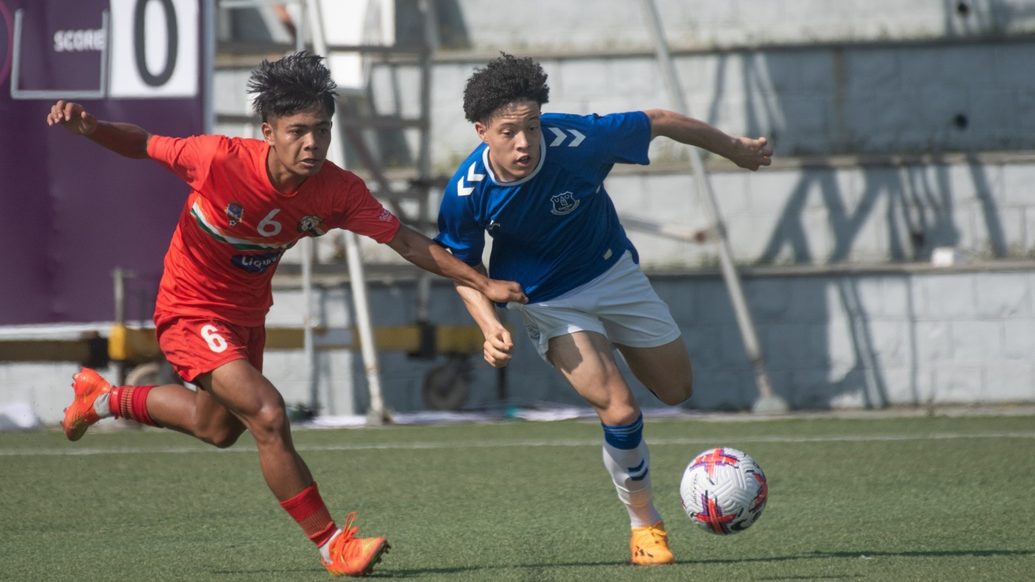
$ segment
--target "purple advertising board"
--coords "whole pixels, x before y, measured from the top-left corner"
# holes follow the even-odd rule
[[[149,320],[165,250],[188,191],[186,185],[153,161],[126,159],[60,127],[48,127],[44,118],[57,99],[77,101],[99,119],[137,124],[153,134],[184,136],[204,132],[203,42],[206,26],[197,0],[0,0],[0,249],[0,325],[105,322],[114,320],[112,273],[119,267],[131,273],[126,318]]]

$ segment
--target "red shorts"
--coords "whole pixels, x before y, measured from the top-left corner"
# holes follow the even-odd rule
[[[248,327],[231,324],[221,320],[181,317],[156,322],[156,331],[161,351],[179,376],[188,382],[192,382],[200,375],[214,370],[223,364],[240,359],[246,359],[261,373],[265,338],[265,326]]]

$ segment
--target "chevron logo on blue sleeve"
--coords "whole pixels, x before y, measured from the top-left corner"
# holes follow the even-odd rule
[[[457,182],[457,188],[458,196],[468,196],[472,194],[474,190],[475,186],[467,186],[463,175]],[[468,171],[466,177],[468,182],[480,182],[485,178],[485,174],[480,174],[475,172],[475,164],[472,163],[468,168]]]

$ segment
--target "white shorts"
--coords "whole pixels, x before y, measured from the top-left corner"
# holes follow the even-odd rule
[[[679,339],[681,333],[666,304],[659,298],[646,277],[633,260],[630,253],[626,252],[613,267],[593,280],[553,299],[532,304],[508,303],[507,308],[522,313],[527,333],[541,356],[545,361],[550,339],[580,331],[592,331],[606,336],[612,343],[632,347],[657,347]]]

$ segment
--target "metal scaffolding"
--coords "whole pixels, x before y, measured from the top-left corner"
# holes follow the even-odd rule
[[[759,395],[753,406],[753,411],[769,413],[786,411],[788,407],[785,401],[773,392],[751,315],[745,299],[739,276],[734,262],[719,208],[698,150],[689,147],[691,168],[697,191],[704,201],[704,207],[712,226],[710,230],[717,238],[721,270],[734,311],[745,349],[751,363]],[[663,28],[660,15],[654,0],[642,0],[645,17],[654,39],[658,63],[674,109],[688,115],[690,114],[686,99],[679,81]]]

